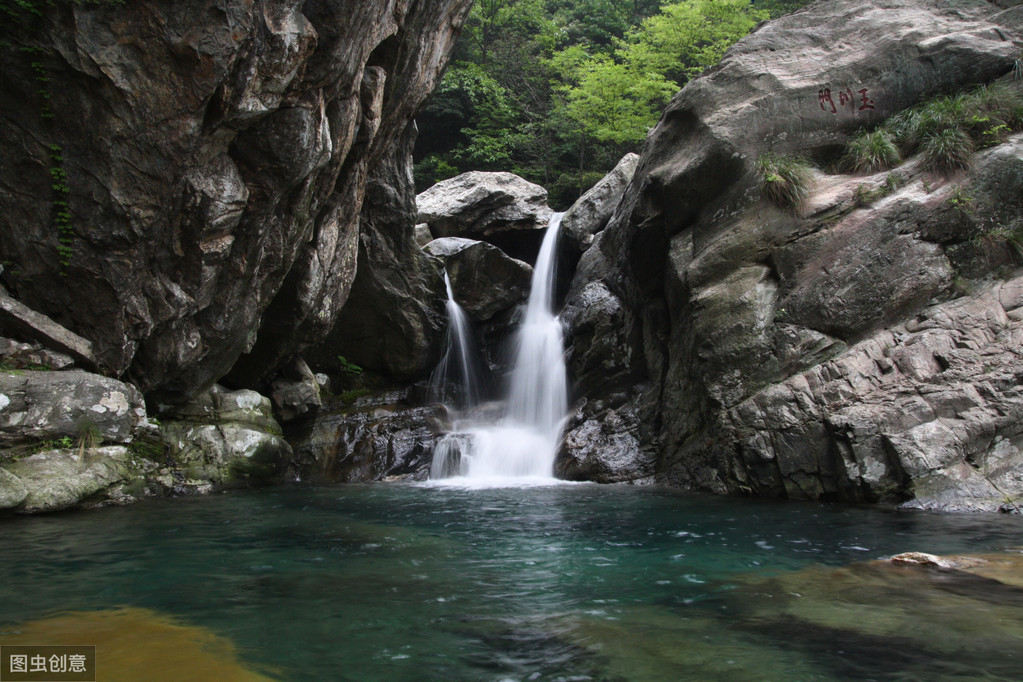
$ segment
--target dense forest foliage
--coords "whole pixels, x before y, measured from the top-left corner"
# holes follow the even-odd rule
[[[417,120],[420,132],[415,155],[416,184],[420,191],[440,180],[470,170],[508,170],[549,188],[551,205],[563,209],[614,166],[623,154],[637,150],[673,94],[692,78],[719,61],[725,50],[763,21],[799,9],[807,0],[520,0],[476,0],[441,86]]]

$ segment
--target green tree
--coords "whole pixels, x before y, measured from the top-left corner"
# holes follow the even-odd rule
[[[761,21],[767,18],[767,13],[753,8],[747,0],[683,0],[664,5],[659,14],[646,20],[636,29],[629,34],[627,43],[623,45],[620,51],[623,60],[638,71],[659,74],[681,86],[707,68],[717,63],[729,47],[746,35]]]
[[[613,166],[623,153],[636,150],[673,92],[704,69],[716,63],[727,48],[750,31],[761,20],[805,5],[804,0],[695,0],[476,0],[441,86],[419,118],[420,134],[415,153],[417,186],[423,189],[439,179],[470,170],[509,170],[549,188],[553,206],[564,207]]]
[[[620,63],[601,55],[591,59],[581,66],[578,86],[567,89],[567,114],[598,142],[633,143],[641,141],[656,121],[664,104],[678,88],[658,73],[637,70],[629,63]]]

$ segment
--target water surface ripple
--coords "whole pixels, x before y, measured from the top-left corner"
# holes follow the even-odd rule
[[[65,612],[131,607],[152,610],[228,638],[245,661],[282,679],[418,680],[901,679],[1016,679],[1023,665],[1023,589],[989,579],[944,572],[880,568],[869,561],[909,549],[944,554],[990,552],[1023,546],[1023,522],[1018,518],[987,515],[944,515],[856,507],[711,498],[652,488],[570,485],[480,489],[410,484],[381,484],[334,487],[286,487],[197,498],[149,501],[134,507],[1,520],[0,532],[5,568],[0,590],[0,642],[23,623]]]

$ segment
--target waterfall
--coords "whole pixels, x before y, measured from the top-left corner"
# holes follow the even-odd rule
[[[504,414],[497,422],[483,423],[471,421],[456,424],[452,432],[441,438],[435,449],[431,470],[431,479],[459,476],[472,480],[501,482],[509,478],[552,479],[554,462],[567,410],[567,385],[561,324],[553,309],[557,242],[562,214],[552,216],[543,240],[532,277],[530,294],[523,322],[517,334],[515,359]]]
[[[463,309],[455,300],[449,276],[445,270],[444,279],[446,287],[448,324],[445,342],[445,353],[431,376],[429,392],[431,402],[438,402],[459,409],[470,409],[480,404],[483,383],[479,369],[480,365],[476,351],[476,344],[469,321]]]

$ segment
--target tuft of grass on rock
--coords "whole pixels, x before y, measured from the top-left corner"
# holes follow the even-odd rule
[[[846,158],[846,163],[855,172],[865,172],[874,173],[894,167],[901,161],[901,155],[891,133],[883,128],[868,132],[862,132],[852,139],[847,147]]]
[[[1023,130],[1023,85],[1014,78],[978,87],[971,91],[939,97],[898,113],[888,119],[881,129],[890,135],[892,142],[906,155],[918,151],[923,154],[925,167],[947,174],[970,166],[973,150],[1001,144],[1013,131]],[[850,144],[850,156],[854,150]]]
[[[921,143],[920,150],[922,155],[925,168],[947,174],[970,167],[972,163],[972,157],[975,147],[973,140],[964,130],[956,127],[949,127],[935,133],[925,136]]]
[[[809,163],[804,158],[793,156],[779,156],[768,153],[757,158],[756,167],[764,192],[773,202],[782,207],[789,208],[798,206],[808,195],[811,188],[813,178]]]

